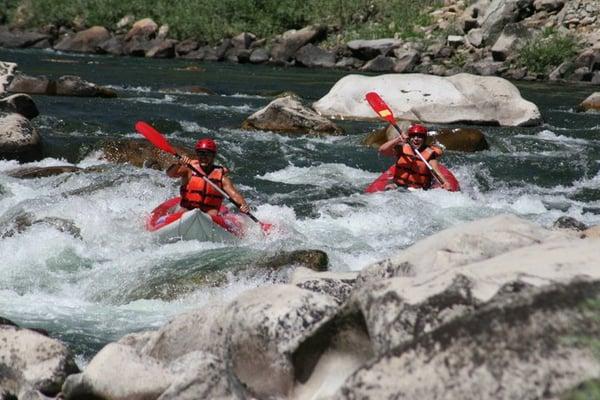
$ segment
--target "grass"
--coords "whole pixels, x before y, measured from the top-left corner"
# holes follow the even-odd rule
[[[552,29],[545,29],[535,36],[519,51],[517,59],[518,64],[527,68],[530,72],[539,73],[549,73],[553,68],[557,67],[564,62],[572,59],[577,53],[579,49],[579,45],[577,39],[572,35],[560,33]]]
[[[75,18],[83,18],[87,26],[102,25],[110,29],[125,15],[132,14],[138,19],[151,16],[158,24],[169,24],[171,35],[178,39],[193,38],[213,43],[224,37],[229,37],[242,32],[251,32],[261,37],[269,37],[291,29],[297,29],[310,24],[326,24],[344,40],[350,40],[355,38],[370,39],[396,36],[405,38],[420,35],[418,27],[431,23],[428,13],[432,6],[439,6],[442,0],[424,0],[417,2],[410,0],[309,0],[302,1],[288,0],[191,0],[176,2],[165,0],[0,0],[0,5],[4,4],[9,18],[13,15],[17,4],[27,3],[28,27],[38,27],[49,23],[69,26]]]

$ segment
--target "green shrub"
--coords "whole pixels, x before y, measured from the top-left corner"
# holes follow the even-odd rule
[[[39,26],[49,23],[67,25],[77,17],[82,17],[88,26],[101,25],[111,28],[125,14],[132,14],[137,18],[152,17],[158,24],[170,24],[172,36],[179,39],[190,38],[203,39],[210,42],[245,31],[252,32],[261,37],[267,37],[292,29],[300,28],[309,24],[324,24],[334,28],[344,39],[361,38],[373,39],[398,35],[404,38],[420,34],[415,28],[431,23],[427,12],[431,6],[438,6],[442,0],[423,0],[418,2],[411,0],[311,0],[300,1],[292,0],[190,0],[177,2],[161,0],[23,0],[29,2],[30,26]]]
[[[580,48],[577,40],[573,35],[559,33],[551,29],[546,29],[539,34],[533,37],[518,53],[518,64],[525,67],[530,71],[536,73],[549,73],[550,69],[556,67],[575,56]]]

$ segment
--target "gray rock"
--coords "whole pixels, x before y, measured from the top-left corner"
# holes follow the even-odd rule
[[[477,75],[484,76],[493,76],[498,75],[500,69],[504,64],[501,62],[486,59],[465,65],[465,70],[469,71]]]
[[[353,57],[343,57],[336,63],[335,67],[337,68],[352,69],[357,69],[361,68],[364,64],[364,61],[358,59]]]
[[[483,32],[481,29],[477,28],[478,29],[473,29],[468,32],[467,35],[467,40],[471,45],[475,47],[479,47],[482,45],[483,41]]]
[[[369,61],[363,66],[359,69],[362,71],[377,72],[383,73],[388,72],[393,72],[396,64],[396,59],[392,57],[382,56],[384,55],[378,55],[373,59]]]
[[[75,399],[93,398],[114,399],[154,399],[159,397],[169,386],[174,379],[173,374],[160,362],[152,358],[137,353],[133,348],[121,344],[109,343],[100,352],[96,354],[82,373],[69,376],[61,389],[66,400]]]
[[[144,41],[148,41],[155,38],[158,30],[158,24],[150,18],[145,18],[135,22],[132,27],[126,35],[124,39],[126,41],[130,41],[134,39],[141,39]]]
[[[83,31],[81,31],[64,37],[54,46],[54,50],[70,52],[93,53],[98,53],[100,45],[110,39],[111,35],[107,29],[101,26],[95,26]]]
[[[118,95],[113,90],[99,86],[84,80],[81,77],[72,75],[60,76],[56,81],[56,94],[60,96],[92,97],[115,97]]]
[[[331,68],[335,66],[336,59],[335,54],[320,48],[309,43],[298,50],[295,56],[297,64],[308,67],[314,67]]]
[[[243,49],[250,49],[251,46],[254,41],[256,41],[256,35],[247,32],[243,32],[232,38],[232,45],[235,47]]]
[[[534,2],[534,6],[537,12],[538,11],[557,12],[561,10],[564,6],[565,2],[564,0],[535,0]]]
[[[39,115],[39,112],[36,105],[31,97],[25,94],[13,94],[15,95],[8,96],[0,100],[0,110],[17,113],[27,118],[28,119],[32,119]]]
[[[473,311],[479,302],[473,298],[471,291],[472,282],[469,278],[457,275],[447,288],[421,302],[415,303],[407,302],[402,293],[404,289],[401,278],[388,279],[371,283],[353,292],[346,308],[359,310],[365,320],[375,353],[380,355],[388,353],[391,349],[418,338],[455,318]]]
[[[575,69],[574,64],[573,62],[569,61],[565,61],[552,71],[549,75],[549,80],[554,81],[559,80],[566,77],[567,74]]]
[[[21,93],[32,94],[51,95],[56,94],[56,83],[44,76],[34,77],[19,73],[14,76],[14,78],[7,90],[12,93]]]
[[[187,400],[208,399],[223,400],[238,399],[243,400],[247,398],[246,392],[238,381],[230,374],[225,363],[220,359],[209,353],[201,352],[191,352],[177,360],[169,366],[171,372],[175,377],[167,390],[165,390],[157,400]]]
[[[286,32],[282,35],[274,38],[270,54],[273,61],[276,62],[288,62],[296,53],[300,48],[309,43],[313,43],[322,39],[323,39],[326,34],[326,27],[321,25],[311,25],[299,30],[291,30]]]
[[[600,92],[596,92],[592,94],[581,103],[580,106],[583,110],[600,110]]]
[[[309,108],[302,104],[300,100],[292,96],[288,96],[275,99],[264,108],[254,113],[245,120],[242,126],[243,129],[257,129],[278,132],[339,135],[343,133],[342,129],[336,126],[333,122],[326,118],[321,116]]]
[[[401,73],[412,72],[415,67],[418,63],[420,58],[420,55],[418,51],[414,49],[402,49],[398,48],[393,51],[394,55],[397,60],[394,66],[394,72]]]
[[[31,330],[8,325],[0,325],[0,371],[0,389],[16,396],[23,390],[37,390],[49,396],[56,396],[59,392],[64,381],[68,375],[79,372],[72,355],[63,343]]]
[[[17,64],[0,61],[0,97],[4,94],[14,77]]]
[[[338,309],[337,303],[329,297],[288,285],[275,285],[257,288],[244,293],[227,306],[223,317],[230,323],[226,335],[226,357],[232,371],[245,386],[259,398],[270,397],[285,397],[293,387],[295,372],[291,357],[301,344],[333,316]]]
[[[495,42],[507,23],[518,22],[534,13],[533,0],[493,0],[486,10],[486,12],[482,19],[481,27],[484,41],[485,44],[491,44]]]
[[[505,26],[500,37],[495,42],[491,49],[492,56],[495,61],[504,61],[510,57],[512,53],[522,47],[531,36],[530,32],[526,27],[521,24],[516,23],[512,23]]]
[[[262,48],[256,48],[252,50],[249,60],[251,64],[261,64],[267,62],[269,59],[269,55],[265,48],[260,47]]]
[[[123,50],[123,54],[132,56],[137,57],[145,57],[146,53],[154,46],[154,41],[143,36],[134,36],[129,40],[124,43]]]
[[[378,56],[386,56],[396,48],[400,47],[402,44],[402,40],[387,38],[386,39],[366,40],[355,40],[347,43],[347,48],[351,51],[353,56],[362,60],[370,60]]]
[[[449,399],[560,398],[564,392],[600,374],[600,363],[591,351],[590,342],[600,328],[596,314],[597,305],[588,306],[590,299],[596,299],[600,294],[600,284],[596,281],[556,285],[540,289],[526,288],[516,293],[506,293],[499,295],[479,310],[463,318],[455,319],[413,342],[402,345],[367,364],[349,378],[333,399],[389,399],[408,398]]]
[[[0,26],[0,47],[11,48],[26,48],[34,46],[38,43],[52,39],[49,35],[32,31],[10,31],[7,26]]]
[[[105,53],[117,56],[120,56],[124,54],[124,50],[123,37],[121,36],[114,36],[103,42],[98,45],[98,52]]]
[[[145,52],[145,57],[150,58],[171,58],[175,57],[175,46],[177,43],[177,41],[172,39],[155,39],[153,43],[152,47]]]
[[[25,153],[39,149],[41,141],[37,131],[26,117],[15,113],[6,114],[0,112],[0,155],[9,155],[16,156],[21,153]]]
[[[195,40],[191,39],[187,39],[177,43],[175,47],[175,51],[178,56],[182,56],[187,54],[199,48],[199,42]]]

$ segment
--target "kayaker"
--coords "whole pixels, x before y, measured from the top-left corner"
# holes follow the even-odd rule
[[[230,178],[226,175],[228,171],[224,167],[213,164],[218,149],[215,141],[209,138],[204,138],[197,141],[195,148],[196,158],[182,156],[178,163],[173,164],[165,171],[170,178],[181,178],[181,185],[180,189],[181,197],[180,206],[187,209],[197,208],[210,215],[216,217],[223,201],[224,197],[201,177],[195,174],[186,164],[190,164],[200,171],[205,173],[209,179],[230,196],[239,206],[239,210],[244,213],[248,213],[250,209],[243,196],[238,192]]]
[[[437,159],[444,153],[439,146],[427,146],[425,143],[428,131],[424,125],[418,124],[412,124],[407,131],[383,144],[379,148],[380,154],[387,156],[393,156],[397,158],[396,163],[396,171],[393,178],[393,182],[386,186],[386,190],[393,189],[399,187],[425,189],[430,188],[434,178],[426,165],[413,151],[409,143],[420,152],[423,157],[430,165],[441,179],[443,189],[450,189],[450,185],[439,171]]]

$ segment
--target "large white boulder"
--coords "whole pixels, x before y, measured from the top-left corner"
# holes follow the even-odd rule
[[[327,117],[364,119],[375,118],[376,114],[365,100],[366,93],[373,91],[378,93],[391,108],[396,118],[431,123],[453,123],[457,122],[490,123],[506,126],[524,126],[537,125],[542,122],[538,106],[522,98],[518,89],[507,80],[499,77],[481,76],[463,73],[448,77],[444,77],[422,74],[387,74],[376,76],[348,75],[338,81],[326,95],[313,104],[314,110]]]

